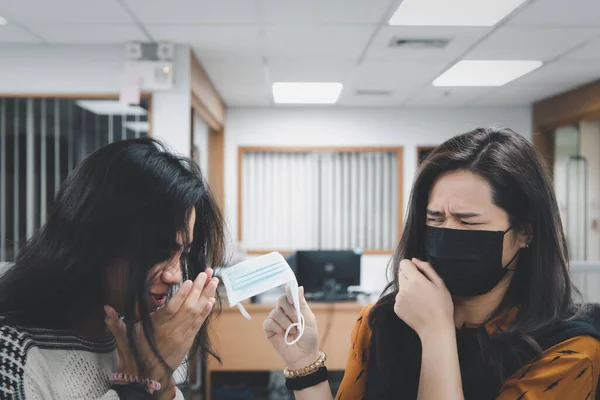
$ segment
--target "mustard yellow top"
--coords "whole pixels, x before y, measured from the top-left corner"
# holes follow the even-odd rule
[[[590,400],[594,398],[600,371],[600,343],[597,339],[590,336],[577,336],[560,343],[544,351],[541,358],[525,365],[505,381],[497,400],[534,400],[541,399]],[[361,354],[368,354],[371,337],[371,331],[368,325],[368,315],[373,305],[369,305],[362,310],[351,334],[351,350],[348,358],[343,380],[338,391],[337,400],[343,392],[345,399],[362,399],[365,392],[368,373],[367,358]],[[490,335],[497,329],[508,326],[516,314],[516,309],[499,318],[491,321],[485,327]]]

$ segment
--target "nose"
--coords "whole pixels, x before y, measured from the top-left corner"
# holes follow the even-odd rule
[[[174,265],[166,269],[162,274],[161,279],[165,284],[172,285],[176,285],[181,283],[182,277],[182,273],[181,268],[179,263],[174,263]]]

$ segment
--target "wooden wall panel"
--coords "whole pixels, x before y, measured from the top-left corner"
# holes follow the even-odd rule
[[[551,171],[554,163],[554,138],[553,134],[556,129],[562,126],[577,123],[584,120],[591,120],[600,118],[600,81],[596,81],[582,86],[569,91],[534,103],[532,109],[532,122],[533,140],[534,144],[544,157]]]
[[[220,95],[212,83],[206,72],[193,53],[191,56],[191,79],[192,107],[201,115],[208,125],[217,131],[223,130],[225,123],[225,115],[226,107]]]
[[[224,211],[224,203],[225,199],[224,194],[224,131],[215,131],[213,128],[209,129],[208,144],[208,161],[209,165],[208,170],[208,183],[222,211]]]

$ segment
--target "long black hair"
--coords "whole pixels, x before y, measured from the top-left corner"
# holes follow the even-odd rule
[[[482,350],[487,360],[494,368],[500,378],[504,379],[502,363],[505,355],[512,352],[524,360],[541,354],[541,349],[534,339],[535,334],[559,322],[573,318],[581,313],[582,309],[575,304],[572,295],[578,293],[572,284],[569,273],[567,245],[552,184],[542,157],[525,138],[509,129],[477,129],[448,140],[432,152],[419,168],[412,190],[403,234],[388,269],[390,282],[369,316],[369,323],[373,330],[374,342],[382,365],[391,367],[398,362],[390,352],[385,350],[393,339],[386,331],[397,317],[393,313],[394,300],[398,290],[397,276],[400,260],[413,258],[426,259],[425,244],[426,210],[431,189],[437,179],[447,172],[461,170],[469,171],[485,179],[491,185],[494,204],[505,211],[515,232],[524,232],[531,240],[530,246],[521,250],[512,280],[505,296],[489,320],[514,307],[519,307],[518,315],[509,329],[493,336]]]
[[[137,307],[141,324],[153,351],[163,360],[156,349],[148,307],[148,275],[152,267],[173,257],[181,247],[177,240],[179,234],[190,248],[189,257],[182,267],[185,277],[192,279],[207,268],[224,265],[225,244],[224,223],[221,213],[197,165],[188,159],[169,153],[161,143],[150,138],[115,142],[92,153],[71,172],[58,193],[47,222],[22,248],[14,265],[0,279],[0,314],[19,326],[28,327],[73,330],[94,312],[102,312],[106,299],[106,268],[117,260],[125,260],[123,315],[126,321],[133,321]],[[192,352],[201,348],[212,353],[207,332],[208,320],[197,335]],[[144,366],[129,322],[128,333],[130,346],[139,366]],[[188,223],[192,209],[196,214],[193,242],[188,241]]]

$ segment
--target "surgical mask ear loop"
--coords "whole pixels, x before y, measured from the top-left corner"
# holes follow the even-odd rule
[[[295,323],[292,323],[286,330],[284,338],[285,343],[290,346],[296,344],[301,338],[304,332],[305,326],[305,322],[304,318],[302,314],[299,314],[299,322]],[[297,327],[298,329],[297,337],[292,341],[290,342],[288,341],[288,337],[291,331],[294,327]]]
[[[290,284],[290,293],[298,318],[298,322],[292,324],[287,328],[284,336],[284,340],[287,345],[292,345],[298,342],[302,336],[304,332],[305,326],[305,321],[303,316],[300,311],[300,307],[299,290],[298,285],[296,280],[293,280]],[[297,327],[297,337],[292,341],[288,343],[288,337],[291,331],[295,327]]]

